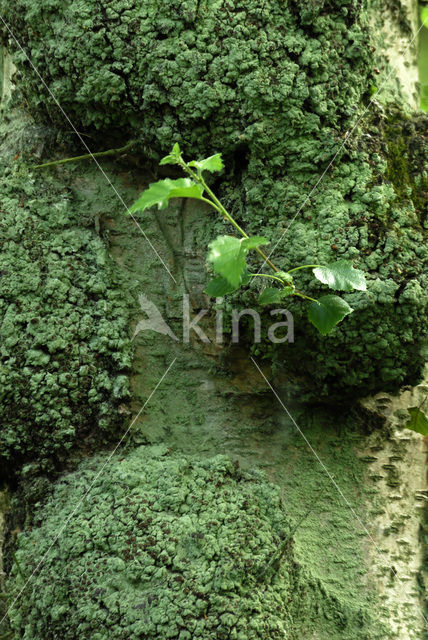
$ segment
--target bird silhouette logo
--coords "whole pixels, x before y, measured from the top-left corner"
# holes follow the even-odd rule
[[[141,294],[138,299],[141,308],[146,314],[148,318],[139,321],[136,326],[131,340],[132,342],[140,332],[150,330],[154,331],[163,335],[167,335],[176,341],[180,341],[165,321],[155,304],[150,301],[145,295]]]

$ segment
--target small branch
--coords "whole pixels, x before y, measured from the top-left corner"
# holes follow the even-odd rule
[[[321,267],[321,265],[304,265],[292,269],[287,272],[287,273],[291,273],[297,271],[301,269],[310,268],[314,268]]]
[[[217,206],[222,214],[237,230],[244,238],[249,238],[248,234],[241,228],[227,211],[222,204],[208,186],[202,176],[199,178],[193,173],[193,177],[199,181],[213,201]],[[255,250],[262,258],[275,272],[280,271],[269,259],[260,248],[256,247]]]
[[[252,277],[262,277],[269,278],[275,280],[279,282],[283,285],[286,284],[281,279],[275,276],[269,274],[255,273],[250,273],[249,275]]]
[[[298,291],[294,291],[293,294],[294,295],[301,297],[301,298],[309,300],[313,302],[318,302],[317,300],[310,297]]]
[[[116,155],[123,153],[128,150],[135,145],[136,141],[132,141],[123,147],[115,149],[112,149],[100,152],[92,153],[70,158],[67,158],[38,165],[34,167],[35,169],[40,168],[44,168],[63,164],[71,162],[75,162],[83,160]]]
[[[217,212],[222,213],[215,203],[210,200],[207,198],[202,197],[197,199],[205,202],[214,208]]]
[[[258,248],[255,248],[256,252],[263,258],[264,262],[268,264],[272,269],[273,271],[278,272],[279,270],[270,260],[264,253],[263,251]]]

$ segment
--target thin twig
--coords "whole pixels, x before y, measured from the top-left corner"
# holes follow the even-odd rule
[[[48,162],[43,164],[37,165],[33,168],[44,168],[63,164],[71,162],[75,162],[93,158],[110,156],[117,155],[121,153],[125,152],[135,145],[136,141],[132,140],[123,147],[94,153],[86,154],[80,156],[53,161]]]

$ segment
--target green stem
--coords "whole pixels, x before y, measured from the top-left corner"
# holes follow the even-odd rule
[[[321,267],[321,265],[304,265],[297,267],[290,270],[286,273],[291,273],[301,269],[310,268],[314,268]]]
[[[252,277],[263,277],[273,279],[279,282],[283,285],[285,284],[284,281],[277,277],[269,274],[257,273],[250,273],[249,275]]]
[[[301,298],[309,300],[313,302],[319,302],[315,299],[305,295],[300,292],[296,291],[294,291],[293,295],[295,295],[301,297]]]
[[[248,234],[241,228],[227,211],[212,191],[207,185],[203,178],[201,176],[200,182],[206,191],[213,201],[218,207],[223,216],[233,225],[244,238],[249,238]],[[255,247],[255,250],[267,264],[271,267],[274,272],[280,271],[270,260],[265,254],[259,247]]]
[[[207,198],[202,197],[197,199],[200,200],[208,204],[212,207],[219,213],[223,216],[226,221],[228,221],[228,218],[225,217],[223,213],[216,204]]]
[[[116,155],[124,152],[128,150],[135,145],[135,141],[131,141],[123,147],[115,149],[112,149],[100,152],[92,153],[70,158],[67,158],[38,165],[33,168],[42,168],[59,165],[71,162],[75,162],[83,160]]]
[[[181,158],[180,165],[193,179],[202,185],[214,204],[216,209],[222,214],[225,219],[229,221],[244,238],[249,238],[248,234],[243,230],[227,211],[213,192],[208,186],[200,173],[195,173]],[[254,249],[275,272],[280,271],[269,259],[262,250],[257,247]],[[208,202],[210,201],[206,199],[202,199]]]
[[[206,191],[223,215],[236,229],[244,238],[249,238],[248,234],[243,230],[227,211],[212,191],[207,185],[201,176],[200,182]]]
[[[210,197],[212,201],[212,203],[216,205],[215,207],[238,231],[245,239],[249,237],[246,233],[238,224],[227,211],[219,200],[208,186],[202,176],[196,173],[183,161],[180,162],[181,166],[194,180],[202,185],[204,189]]]
[[[207,198],[202,197],[198,199],[210,205],[219,213],[223,215],[221,210],[220,210],[216,204]]]

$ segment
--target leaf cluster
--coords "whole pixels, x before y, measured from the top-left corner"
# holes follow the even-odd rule
[[[325,295],[316,300],[296,289],[292,273],[304,268],[312,268],[314,277],[320,282],[335,291],[349,292],[355,290],[366,291],[366,283],[364,273],[354,268],[350,260],[340,260],[328,265],[302,265],[286,271],[279,270],[259,248],[270,243],[264,236],[248,236],[227,211],[208,186],[203,177],[203,171],[218,172],[224,169],[221,154],[216,154],[201,160],[184,161],[179,144],[175,143],[170,153],[160,161],[161,165],[171,164],[180,166],[189,177],[172,180],[168,178],[151,184],[129,210],[132,214],[156,206],[160,209],[165,209],[172,198],[191,198],[201,200],[209,204],[240,233],[240,237],[229,235],[218,236],[210,243],[207,259],[216,277],[208,283],[205,292],[212,297],[221,297],[237,290],[242,286],[246,286],[257,277],[273,280],[275,286],[263,287],[258,299],[259,305],[268,305],[281,304],[284,299],[290,296],[296,296],[311,301],[308,311],[308,319],[319,331],[322,335],[326,335],[353,310],[345,300],[336,295]],[[272,270],[274,274],[250,273],[247,262],[247,257],[250,251],[256,251]]]

